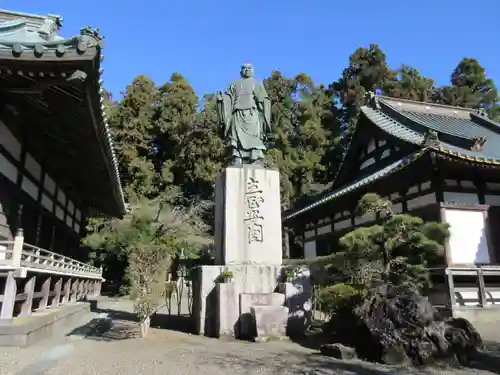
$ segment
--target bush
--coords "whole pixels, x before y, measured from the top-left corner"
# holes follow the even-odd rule
[[[354,284],[339,283],[339,284],[332,285],[322,288],[319,293],[319,298],[323,311],[327,313],[331,316],[335,314],[350,313],[361,303],[364,293],[364,289],[362,286]]]

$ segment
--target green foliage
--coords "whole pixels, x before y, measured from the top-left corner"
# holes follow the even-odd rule
[[[498,90],[493,81],[486,76],[485,70],[477,60],[473,58],[463,58],[456,67],[451,75],[451,85],[442,87],[436,90],[433,100],[438,103],[471,108],[485,109],[491,117],[498,121],[500,118],[500,108]]]
[[[295,277],[295,272],[294,268],[290,267],[286,267],[283,272],[284,280],[285,282],[289,282],[293,280]]]
[[[499,118],[498,90],[477,60],[468,58],[462,60],[452,74],[449,86],[437,87],[432,79],[421,75],[417,69],[404,64],[394,69],[388,66],[386,56],[379,46],[374,44],[355,49],[339,78],[327,86],[315,83],[306,72],[287,77],[275,70],[263,82],[271,98],[273,137],[268,142],[270,149],[266,157],[266,165],[280,170],[282,209],[289,209],[294,202],[310,197],[330,186],[338,171],[339,164],[351,139],[352,131],[368,91],[377,91],[393,97],[485,109],[493,117]],[[204,96],[201,104],[190,82],[179,73],[173,73],[168,82],[156,82],[144,75],[137,76],[126,88],[120,101],[114,101],[110,93],[105,93],[104,104],[115,142],[124,189],[133,214],[142,206],[165,204],[169,207],[183,207],[186,199],[198,198],[213,201],[215,178],[225,164],[227,157],[223,142],[220,138],[212,93]],[[412,254],[401,255],[405,247],[418,249],[417,254],[438,252],[446,234],[438,224],[424,223],[406,216],[396,215],[390,217],[387,225],[359,229],[343,238],[344,245],[351,250],[336,255],[306,261],[315,267],[325,264],[344,270],[353,281],[384,277],[384,261],[375,256],[382,249],[389,249],[394,256],[389,267],[416,279],[422,274],[417,267],[418,261]],[[117,268],[128,266],[129,254],[123,251],[115,232],[122,230],[119,223],[95,217],[88,222],[89,237],[85,240],[93,243],[93,262],[104,267],[106,274],[122,280]],[[366,196],[359,208],[389,214],[389,207],[376,206],[385,203]],[[201,214],[202,223],[213,224],[213,210],[209,208]],[[197,255],[188,255],[190,265],[211,260],[205,251],[205,260],[197,260]],[[288,231],[284,231],[284,258],[289,257]],[[368,264],[358,261],[361,255],[370,259]],[[409,270],[406,258],[412,258],[413,265]],[[393,239],[386,238],[390,232],[398,235]],[[98,240],[91,233],[98,233],[102,238]],[[402,234],[401,227],[411,229]],[[298,233],[294,241],[301,242]],[[409,241],[404,247],[402,241]]]
[[[390,202],[372,193],[366,195],[359,201],[358,210],[362,214],[374,213],[379,214],[384,214],[388,217],[380,224],[358,228],[343,236],[339,242],[344,251],[337,257],[344,261],[344,269],[353,282],[371,283],[377,281],[390,282],[396,285],[402,283],[412,283],[423,289],[429,285],[427,266],[429,262],[436,261],[443,256],[443,245],[445,240],[449,235],[448,225],[440,223],[426,223],[420,218],[404,214],[394,214],[390,208]]]
[[[180,248],[206,246],[210,241],[206,234],[206,227],[200,217],[206,207],[199,202],[192,202],[181,205],[174,205],[168,202],[175,199],[170,196],[148,200],[138,201],[130,208],[130,212],[121,219],[103,220],[99,222],[93,221],[92,231],[84,240],[85,244],[95,249],[104,249],[111,253],[119,254],[127,258],[127,265],[126,274],[130,284],[130,295],[135,301],[135,310],[141,321],[146,320],[156,311],[168,290],[166,286],[167,275],[172,259]]]
[[[226,282],[232,279],[233,277],[234,276],[232,271],[226,270],[220,274],[219,278],[222,282]]]
[[[361,285],[342,283],[328,286],[321,288],[318,295],[320,304],[323,310],[331,315],[336,314],[340,314],[352,312],[360,303],[363,299],[364,293],[364,285]]]

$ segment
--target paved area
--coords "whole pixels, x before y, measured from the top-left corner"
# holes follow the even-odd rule
[[[433,369],[395,368],[370,364],[359,361],[346,362],[333,360],[319,355],[314,351],[290,342],[249,343],[221,341],[164,329],[152,329],[146,338],[134,338],[137,332],[133,323],[123,320],[127,315],[113,314],[113,310],[130,310],[131,306],[130,302],[121,302],[109,301],[105,310],[99,313],[93,313],[80,322],[81,327],[75,330],[69,335],[62,335],[28,348],[21,349],[11,348],[0,348],[0,375],[70,375],[88,374],[111,375],[154,375],[196,375],[200,374],[219,375],[250,374],[301,374],[334,375],[366,374],[377,375],[390,374],[405,375],[442,374],[446,375],[493,374],[500,374],[500,357],[490,356],[476,365],[474,369],[455,369],[449,368]],[[487,371],[488,366],[493,372]]]

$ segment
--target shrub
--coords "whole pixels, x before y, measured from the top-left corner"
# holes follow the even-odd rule
[[[319,293],[319,298],[323,311],[327,313],[331,316],[335,314],[350,313],[361,303],[364,293],[364,289],[361,285],[342,283],[332,285],[322,288]]]

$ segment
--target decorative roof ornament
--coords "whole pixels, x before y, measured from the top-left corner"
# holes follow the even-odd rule
[[[80,41],[77,46],[79,53],[83,53],[88,49],[86,48],[96,47],[100,49],[104,49],[104,36],[101,34],[99,29],[95,29],[89,26],[80,29],[80,35],[79,39]],[[101,62],[103,56],[101,54]]]
[[[476,109],[475,113],[480,116],[483,117],[484,117],[488,118],[488,114],[486,109],[484,108],[480,108]]]
[[[380,104],[379,104],[377,95],[374,92],[370,91],[365,94],[365,105],[377,110],[380,110]]]
[[[471,151],[482,152],[484,151],[484,146],[487,140],[487,138],[483,136],[476,138],[473,139],[474,143],[471,147],[470,149]]]
[[[439,146],[440,142],[438,137],[438,133],[434,130],[428,129],[424,136],[424,138],[421,144],[421,146],[426,147]]]
[[[104,38],[105,37],[101,34],[99,29],[95,29],[89,26],[87,26],[85,27],[80,29],[80,35],[85,36],[90,36],[95,38],[99,40],[103,40]]]
[[[57,33],[62,26],[63,24],[63,19],[61,16],[55,15],[48,15],[45,19],[43,24],[37,29],[37,33],[38,33],[40,37],[48,41],[52,34]]]

